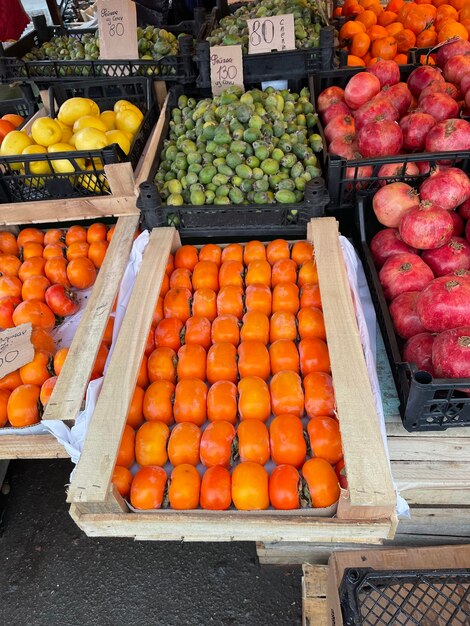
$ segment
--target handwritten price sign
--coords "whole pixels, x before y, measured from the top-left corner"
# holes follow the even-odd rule
[[[30,340],[32,329],[31,323],[27,323],[6,330],[0,333],[0,378],[32,361],[34,357],[34,348]]]
[[[98,12],[98,22],[100,46],[100,59],[108,60],[117,59],[138,59],[137,26],[136,10],[135,3],[130,0],[98,0],[97,4]]]
[[[249,54],[254,54],[276,51],[294,50],[295,48],[294,16],[291,14],[282,15],[256,19],[247,19],[249,40]]]
[[[218,95],[230,86],[235,85],[243,86],[243,71],[242,50],[240,45],[235,45],[231,46],[214,46],[210,48],[210,59],[211,81],[212,91],[213,95]]]

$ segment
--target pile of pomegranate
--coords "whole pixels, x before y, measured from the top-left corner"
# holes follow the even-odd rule
[[[380,279],[397,335],[406,340],[402,353],[403,360],[415,364],[419,370],[428,372],[436,378],[470,378],[470,179],[461,169],[440,165],[419,187],[418,191],[404,182],[393,182],[380,188],[373,197],[373,209],[379,222],[386,227],[375,235],[370,242],[371,254],[378,269]]]
[[[329,153],[348,159],[371,158],[403,154],[470,150],[470,124],[459,115],[470,115],[470,41],[457,40],[442,47],[437,54],[437,66],[424,65],[416,68],[409,76],[407,82],[400,82],[400,69],[396,62],[389,60],[381,60],[351,78],[345,87],[331,86],[320,93],[317,102],[317,108],[322,120]],[[410,176],[429,172],[429,165],[426,161],[407,164],[406,174]],[[372,176],[373,166],[363,166],[357,174],[358,178]],[[385,170],[377,175],[386,177],[404,163],[384,166]]]

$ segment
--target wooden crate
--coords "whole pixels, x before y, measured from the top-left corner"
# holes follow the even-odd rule
[[[470,546],[445,546],[434,548],[427,548],[367,550],[346,551],[333,553],[327,565],[313,565],[309,563],[303,563],[302,590],[302,626],[340,626],[342,622],[338,596],[338,587],[341,582],[344,570],[349,567],[366,567],[378,570],[461,569],[468,568],[470,561]],[[459,619],[458,624],[464,623]]]
[[[341,495],[336,519],[316,517],[314,510],[288,511],[181,511],[165,510],[137,513],[132,512],[113,487],[111,479],[156,300],[158,296],[169,253],[179,246],[179,236],[173,228],[154,229],[151,234],[94,413],[89,428],[84,448],[68,494],[72,518],[90,536],[124,536],[152,540],[231,541],[239,540],[282,541],[355,542],[378,543],[385,538],[393,536],[395,528],[395,496],[376,414],[339,241],[337,222],[331,218],[319,218],[311,222],[308,235],[315,248],[332,369],[346,465],[348,469],[349,491]],[[354,384],[350,379],[354,371]]]

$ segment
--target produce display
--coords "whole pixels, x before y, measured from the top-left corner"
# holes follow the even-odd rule
[[[184,204],[205,205],[295,203],[303,200],[306,183],[321,174],[314,152],[322,149],[321,137],[311,132],[318,121],[306,87],[298,94],[268,88],[264,91],[254,89],[244,93],[240,87],[230,87],[218,96],[197,101],[184,95],[178,99],[178,107],[172,108],[169,137],[164,143],[160,164],[155,179],[162,200],[168,205],[179,206]]]
[[[25,120],[21,115],[15,114],[4,114],[0,119],[0,147],[6,135],[11,132],[15,130],[23,124]]]
[[[406,82],[400,82],[399,66],[392,60],[379,61],[364,71],[353,75],[344,88],[333,86],[327,88],[318,96],[317,109],[322,119],[329,153],[349,159],[396,156],[396,164],[384,165],[378,176],[387,176],[404,165],[400,161],[400,154],[470,150],[470,123],[459,117],[461,112],[466,114],[470,98],[470,56],[462,51],[470,49],[470,42],[458,41],[447,45],[439,51],[437,60],[439,67],[420,66],[412,71]],[[410,176],[428,173],[429,162],[410,162],[405,170]],[[373,163],[359,168],[356,174],[356,178],[367,178],[373,174]]]
[[[56,328],[68,317],[78,312],[80,307],[77,293],[93,286],[115,228],[96,223],[86,228],[76,224],[66,230],[54,229],[43,231],[33,228],[25,228],[16,236],[6,231],[0,231],[0,331],[26,323],[32,323],[31,341],[34,347],[34,357],[32,361],[0,379],[0,427],[25,427],[39,422],[44,408],[50,397],[67,355],[68,348],[57,349],[54,336]],[[111,317],[93,368],[92,379],[102,375],[112,336],[113,319]]]
[[[88,98],[75,97],[67,100],[60,106],[56,120],[46,116],[36,118],[29,130],[12,130],[4,137],[0,147],[0,157],[9,157],[21,155],[49,155],[53,157],[54,153],[63,153],[87,150],[98,150],[117,143],[126,155],[130,152],[132,142],[141,125],[144,115],[137,106],[125,100],[115,102],[114,109],[101,112],[97,103]],[[86,170],[94,171],[103,167],[98,163],[81,157],[72,159],[54,159],[49,161],[43,158],[37,161],[19,162],[10,162],[9,168],[22,174],[30,174],[36,176],[31,179],[25,179],[25,183],[40,187],[44,185],[45,180],[43,176],[54,173],[66,174]],[[103,185],[107,187],[106,181],[99,181],[94,174],[80,176],[79,182],[85,189],[101,193]]]
[[[451,0],[447,3],[441,0],[412,2],[401,0],[391,0],[384,8],[378,0],[345,0],[343,6],[336,9],[335,15],[348,18],[339,31],[339,43],[342,48],[348,50],[348,66],[372,66],[377,59],[392,60],[405,65],[408,61],[408,51],[412,48],[427,48],[456,37],[466,41],[469,39],[470,25],[470,3],[466,0]],[[436,56],[431,54],[430,61],[423,54],[419,61],[434,63]]]
[[[418,191],[405,183],[396,182],[383,186],[373,197],[373,208],[378,221],[388,228],[378,232],[370,242],[370,249],[375,262],[397,335],[404,340],[402,355],[404,361],[414,363],[419,370],[427,372],[437,378],[470,378],[470,179],[461,169],[444,167],[439,168],[420,185]]]
[[[340,486],[346,486],[343,457],[317,273],[311,244],[304,241],[291,245],[281,238],[266,245],[258,241],[221,247],[211,243],[200,248],[184,244],[169,258],[120,446],[112,482],[135,509],[148,510],[169,506],[173,509],[202,509],[225,510],[232,506],[240,510],[316,508],[330,507],[339,499]]]
[[[47,60],[48,61],[95,61],[100,59],[99,37],[97,31],[93,33],[85,33],[80,38],[73,36],[57,36],[42,44],[39,48],[35,47],[23,57],[23,61],[30,62]],[[143,60],[158,61],[167,56],[180,54],[178,37],[164,29],[153,26],[146,26],[145,28],[137,27],[139,58]]]
[[[217,28],[213,30],[207,40],[211,46],[222,45],[241,45],[244,54],[248,54],[249,45],[247,20],[272,16],[290,14],[294,14],[295,39],[296,49],[302,49],[318,47],[320,43],[320,32],[322,25],[328,24],[327,9],[320,0],[260,0],[256,2],[243,5],[232,14],[221,19]]]

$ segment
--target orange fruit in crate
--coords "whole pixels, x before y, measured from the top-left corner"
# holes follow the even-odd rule
[[[266,422],[271,414],[271,398],[269,389],[267,384],[262,378],[255,376],[248,376],[239,380],[238,387],[238,408],[240,420],[257,419]]]
[[[393,37],[387,36],[376,40],[372,43],[371,52],[372,57],[379,57],[385,60],[391,60],[396,56],[397,52],[397,40]]]
[[[366,32],[366,26],[362,22],[356,21],[346,21],[340,29],[339,34],[339,43],[340,47],[344,47],[350,45],[354,36],[357,34]]]
[[[55,242],[57,243],[53,243],[45,245],[43,252],[43,258],[47,260],[56,256],[64,256],[66,253],[66,247],[64,243],[60,242]]]
[[[40,401],[43,407],[45,407],[50,399],[54,388],[58,378],[57,376],[52,376],[45,381],[41,387],[40,394]]]
[[[270,344],[269,351],[269,355],[271,366],[271,372],[273,375],[281,371],[290,370],[298,373],[300,368],[299,363],[299,354],[296,346],[293,341],[284,339],[279,339]]]
[[[6,389],[12,392],[16,388],[23,384],[22,383],[21,378],[19,374],[19,370],[16,370],[0,378],[0,389]]]
[[[322,307],[320,289],[318,284],[307,284],[303,285],[300,291],[300,307],[302,308],[312,306],[321,309]]]
[[[0,329],[5,329],[10,328],[15,326],[13,319],[13,313],[16,307],[21,303],[21,298],[11,296],[7,296],[0,299]]]
[[[321,310],[315,307],[304,307],[306,308],[301,308],[297,316],[298,324],[298,331],[301,339],[306,339],[314,337],[324,340],[326,340],[326,332],[323,314]]]
[[[45,236],[43,232],[36,228],[26,228],[21,230],[17,237],[17,243],[20,248],[24,246],[28,242],[35,242],[43,245]]]
[[[28,384],[33,385],[42,386],[45,381],[53,375],[53,368],[52,357],[50,353],[43,350],[36,350],[32,361],[19,368],[20,377],[24,385]]]
[[[238,347],[238,370],[241,378],[248,376],[257,376],[266,381],[270,375],[270,360],[269,353],[266,346],[262,342],[254,341],[243,341]]]
[[[407,53],[411,48],[415,46],[416,42],[416,37],[414,33],[409,29],[403,29],[394,36],[396,44],[396,52],[401,53]]]
[[[294,283],[282,283],[275,286],[272,293],[272,309],[273,313],[277,311],[286,311],[291,312],[296,315],[300,307],[299,290],[298,286]]]
[[[243,279],[244,269],[241,261],[231,260],[227,261],[223,261],[219,271],[219,285],[221,289],[227,286],[234,286],[242,288],[243,286]]]
[[[218,314],[217,305],[217,296],[214,290],[205,288],[203,289],[199,289],[194,292],[192,300],[192,315],[198,317],[206,317],[209,321],[213,321]]]
[[[29,277],[25,280],[22,286],[22,290],[21,294],[22,300],[39,300],[45,303],[45,292],[51,285],[50,281],[44,276],[39,275]]]
[[[205,317],[193,316],[187,320],[183,330],[184,340],[185,344],[196,344],[201,346],[207,351],[211,345],[211,322]]]
[[[43,242],[44,246],[57,243],[62,243],[65,247],[65,232],[61,229],[49,229],[44,235],[44,240]]]
[[[303,377],[312,372],[318,372],[318,371],[327,373],[331,372],[329,354],[327,344],[322,340],[315,337],[300,340],[298,348],[300,357],[300,365]]]
[[[53,338],[50,333],[42,328],[33,328],[31,335],[31,341],[35,349],[38,350],[42,349],[54,354],[55,350],[55,343]]]
[[[23,260],[33,257],[42,257],[44,248],[43,248],[42,244],[35,242],[26,242],[22,248],[21,247],[20,253],[22,256]]]
[[[246,286],[245,295],[245,306],[247,312],[253,311],[257,311],[269,316],[272,311],[272,300],[273,296],[270,288],[267,285],[257,284]],[[240,317],[240,319],[243,313],[242,310]]]
[[[30,322],[34,328],[42,328],[47,331],[51,331],[54,327],[56,322],[55,316],[49,307],[44,302],[36,301],[24,301],[16,307],[13,316],[13,321],[16,326],[21,324]]]
[[[266,248],[264,244],[260,241],[256,240],[252,240],[244,246],[243,255],[243,262],[246,267],[248,267],[249,263],[253,261],[260,260],[266,260]]]
[[[172,273],[169,279],[169,285],[170,289],[181,289],[185,288],[192,292],[193,288],[191,277],[191,271],[186,268],[176,268]]]
[[[274,468],[269,479],[269,496],[271,504],[275,509],[282,510],[290,510],[300,508],[299,493],[300,473],[295,468],[289,465],[281,465]]]
[[[232,243],[222,248],[222,254],[221,259],[222,263],[229,261],[236,261],[242,264],[243,260],[243,255],[244,253],[243,246],[237,243]]]
[[[166,380],[173,383],[175,382],[176,374],[176,352],[170,348],[166,347],[156,348],[150,355],[147,362],[149,382],[153,382],[157,380]]]
[[[297,330],[296,317],[292,312],[286,311],[276,311],[271,317],[270,322],[269,339],[271,344],[278,340],[288,340],[295,341],[297,338]]]
[[[236,433],[234,426],[228,422],[219,420],[209,424],[202,434],[200,445],[200,459],[202,464],[208,468],[218,465],[229,468],[232,450],[232,443]]]
[[[0,274],[4,275],[17,276],[22,263],[19,258],[13,255],[9,254],[0,254]]]
[[[106,241],[107,230],[106,225],[102,223],[94,223],[88,227],[87,234],[87,241],[90,245],[95,242]]]
[[[198,249],[191,245],[183,245],[177,249],[174,258],[174,268],[186,268],[192,272],[198,261]]]
[[[439,43],[443,42],[452,37],[458,37],[464,40],[469,40],[469,34],[467,30],[464,25],[454,21],[447,21],[443,26],[438,32],[438,41]]]
[[[78,289],[86,289],[92,286],[95,282],[97,273],[95,267],[90,259],[83,257],[75,258],[70,261],[67,266],[67,276],[72,286]]]
[[[267,315],[258,311],[249,311],[243,316],[242,325],[240,332],[240,339],[243,341],[251,341],[249,340],[259,341],[266,345],[269,341],[270,322]]]
[[[112,341],[114,322],[115,318],[111,315],[108,319],[103,336],[102,342],[103,341],[108,347],[111,345]]]
[[[221,264],[222,250],[219,245],[213,244],[205,244],[199,251],[199,261],[210,261],[215,263],[219,268]]]
[[[271,397],[272,411],[276,415],[287,413],[301,417],[304,411],[304,393],[302,387],[300,376],[296,373],[292,371],[281,371],[274,375],[271,379],[269,384]]]
[[[3,254],[11,254],[17,256],[19,253],[19,248],[16,237],[11,233],[7,231],[0,231],[0,252]]]
[[[69,246],[76,242],[87,242],[87,230],[83,227],[79,225],[73,225],[66,231],[65,240],[66,245]]]
[[[25,119],[23,116],[16,114],[6,114],[2,116],[1,120],[6,121],[12,124],[15,129],[19,127],[20,125],[24,123]]]
[[[20,267],[18,273],[19,279],[25,282],[28,277],[40,275],[44,276],[46,271],[46,267],[49,262],[42,257],[31,257],[23,262]],[[54,280],[53,282],[48,275],[47,277],[53,285]],[[64,267],[66,264],[65,259],[61,258],[64,262]]]
[[[144,390],[140,387],[136,386],[134,390],[129,409],[127,414],[126,421],[128,425],[135,429],[139,428],[142,424],[144,422],[143,411]]]
[[[313,508],[321,508],[330,506],[339,500],[340,490],[337,477],[335,472],[331,465],[323,459],[317,458],[307,460],[302,469],[302,473],[304,478],[307,483]]]
[[[154,421],[156,422],[147,422],[142,425],[136,433],[135,440],[135,458],[137,463],[141,466],[164,466],[168,460],[167,449],[167,443],[170,435],[170,431],[167,425],[162,422]]]
[[[295,283],[297,279],[297,265],[295,261],[291,259],[280,259],[274,263],[272,268],[272,272],[271,283],[273,288],[280,283],[287,282],[291,282]]]
[[[165,380],[156,380],[147,387],[144,394],[142,408],[144,417],[148,421],[160,421],[170,425],[173,423],[173,398],[175,390],[175,386],[172,382]]]
[[[238,443],[238,453],[241,462],[252,462],[264,465],[270,460],[270,445],[268,429],[263,421],[255,419],[248,419],[243,421],[239,424],[237,429]]]
[[[7,408],[8,400],[10,396],[11,392],[6,389],[0,389],[0,428],[4,427],[8,421]]]
[[[211,384],[224,380],[235,383],[238,377],[237,362],[237,350],[233,344],[229,343],[217,343],[212,345],[207,354],[207,360],[206,375],[207,381]]]
[[[156,303],[152,318],[152,327],[156,326],[160,320],[164,318],[163,311],[163,297],[159,296]]]
[[[348,54],[347,61],[347,66],[350,67],[365,67],[365,60],[358,57],[354,55]]]
[[[89,251],[90,245],[85,241],[77,241],[72,243],[67,247],[66,252],[66,256],[68,261],[69,261],[75,258],[83,257],[87,257]]]
[[[370,38],[367,33],[359,33],[353,36],[349,50],[350,50],[351,56],[356,56],[354,57],[360,58],[364,57],[369,50],[371,42]]]
[[[130,426],[126,424],[124,428],[116,461],[116,464],[125,467],[130,467],[134,463],[135,459],[135,433],[134,429]]]
[[[211,289],[217,292],[219,288],[219,268],[218,264],[212,261],[199,261],[194,268],[192,278],[192,285],[194,289],[205,288]]]
[[[195,344],[190,344],[188,345],[184,345],[178,350],[177,357],[177,377],[179,381],[186,379],[194,379],[205,380],[206,374],[206,352],[202,346]]]
[[[263,284],[271,287],[271,265],[265,260],[255,260],[248,264],[245,276],[245,285]]]
[[[305,263],[313,258],[313,246],[310,242],[306,241],[300,241],[295,243],[292,247],[291,254],[291,258],[296,262],[298,266],[302,266]]]
[[[176,352],[181,346],[181,332],[184,326],[182,321],[177,318],[163,318],[157,325],[155,331],[155,347],[167,347],[172,349]]]
[[[307,450],[306,442],[304,438],[302,422],[297,416],[286,414],[282,414],[275,417],[269,426],[271,458],[276,465],[287,464],[295,467],[299,469],[306,460]]]
[[[237,387],[233,382],[227,381],[218,381],[209,388],[207,396],[207,419],[211,422],[222,420],[235,424],[237,419]]]
[[[13,427],[24,427],[40,422],[40,416],[38,407],[39,403],[40,388],[38,385],[26,384],[21,384],[14,389],[8,399],[7,410],[8,420]]]
[[[318,284],[318,272],[317,268],[316,263],[313,259],[311,259],[302,264],[299,270],[298,275],[297,283],[300,288],[307,284]]]
[[[161,286],[159,296],[163,298],[166,294],[170,288],[170,281],[169,276],[165,273],[163,277]]]
[[[168,444],[168,455],[170,463],[174,466],[183,464],[198,465],[200,460],[199,451],[200,451],[201,431],[199,427],[193,423],[187,422],[178,424],[172,429]]]
[[[159,509],[162,505],[168,478],[164,469],[160,467],[143,467],[137,472],[132,481],[130,495],[130,500],[133,507],[142,510],[146,510]]]
[[[200,498],[200,507],[207,510],[225,510],[229,508],[232,502],[231,495],[231,477],[230,473],[226,468],[219,466],[214,466],[204,472],[201,483]]]
[[[242,462],[233,469],[232,476],[232,499],[236,509],[241,510],[263,510],[269,507],[268,481],[269,477],[267,472],[263,466],[259,464],[250,462]]]
[[[181,381],[176,385],[173,409],[174,418],[176,423],[190,422],[198,426],[202,426],[206,420],[207,406],[207,386],[202,380],[196,379],[186,379]]]
[[[310,420],[307,426],[307,431],[313,456],[316,458],[321,458],[334,465],[342,459],[343,455],[339,425],[337,420],[327,416],[318,416]]]
[[[243,301],[243,290],[241,287],[233,285],[229,285],[221,288],[217,296],[214,295],[216,299],[216,314],[211,320],[215,319],[216,315],[222,315],[226,314],[233,315],[238,319],[242,319],[244,306]],[[193,312],[194,310],[194,301],[193,303]]]
[[[355,21],[364,24],[366,30],[373,26],[377,23],[378,19],[376,14],[369,9],[358,15]],[[356,34],[361,34],[360,32]]]
[[[22,282],[18,277],[9,275],[0,275],[0,298],[13,297],[20,298],[21,294],[22,286]]]
[[[116,465],[113,472],[112,481],[119,493],[123,498],[128,499],[130,494],[131,486],[133,479],[132,475],[128,468]]]
[[[266,249],[266,253],[268,262],[273,265],[278,261],[282,259],[286,259],[290,258],[290,249],[289,244],[286,240],[282,239],[277,239],[268,243]]]
[[[216,317],[212,324],[211,335],[212,343],[219,343],[226,342],[231,343],[235,346],[238,346],[240,339],[240,331],[238,319],[232,315],[222,315]]]
[[[193,465],[183,464],[174,468],[171,474],[170,483],[168,494],[171,508],[178,510],[189,510],[197,508],[199,504],[200,489],[201,481],[198,471]]]
[[[164,317],[175,317],[179,319],[184,323],[191,315],[191,291],[186,288],[178,288],[174,289],[170,289],[165,296],[163,301]]]
[[[153,328],[151,328],[147,337],[144,353],[146,356],[150,356],[153,351],[154,351],[155,347],[155,336]]]
[[[99,377],[103,374],[104,369],[109,352],[109,350],[106,344],[102,342],[100,345],[94,364],[91,375],[91,380],[95,379]]]
[[[67,275],[67,260],[62,256],[57,256],[46,260],[43,271],[52,284],[61,284],[67,287],[71,286],[69,279]]]

